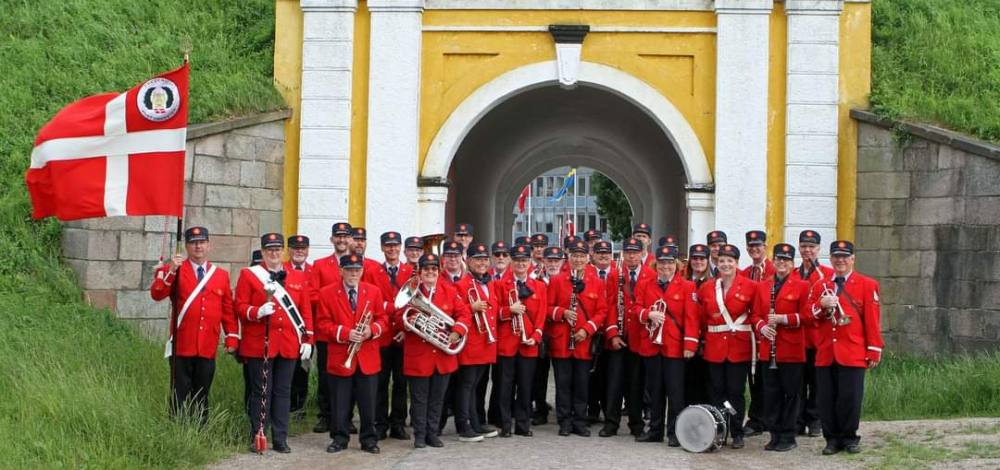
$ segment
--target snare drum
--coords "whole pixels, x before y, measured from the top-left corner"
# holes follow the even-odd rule
[[[678,416],[676,423],[676,436],[682,447],[687,451],[697,453],[714,451],[724,446],[727,434],[727,422],[723,413],[711,405],[700,404],[686,407]]]

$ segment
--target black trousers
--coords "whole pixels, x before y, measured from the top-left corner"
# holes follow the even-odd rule
[[[475,391],[475,411],[478,417],[480,423],[487,423],[486,401],[487,391],[489,384],[489,378],[493,369],[495,369],[489,364],[483,366],[484,368],[483,372],[484,376],[477,382],[477,387]]]
[[[749,380],[750,396],[750,401],[747,414],[748,420],[744,427],[750,427],[762,431],[768,431],[766,424],[765,414],[764,383],[764,374],[763,370],[768,366],[767,362],[758,361],[756,365],[756,372],[755,376]]]
[[[192,416],[198,416],[202,425],[207,424],[208,410],[208,397],[214,377],[215,367],[215,358],[209,359],[198,357],[173,357],[173,363],[174,385],[173,389],[174,395],[171,405],[171,413],[176,416],[180,409],[185,409]]]
[[[710,396],[711,404],[720,410],[724,409],[723,403],[728,401],[736,411],[736,415],[723,414],[727,417],[730,435],[741,438],[744,434],[743,423],[746,409],[745,388],[750,368],[750,362],[733,363],[728,361],[720,363],[707,363],[710,383]]]
[[[591,361],[573,358],[552,358],[551,360],[555,376],[556,396],[556,415],[560,429],[585,429],[587,425],[588,390]]]
[[[549,372],[551,364],[551,359],[547,356],[536,358],[536,363],[533,378],[531,397],[534,408],[533,417],[547,418],[551,407],[546,403]]]
[[[806,361],[803,366],[800,407],[797,423],[797,431],[805,431],[807,426],[816,426],[820,421],[817,403],[816,371],[815,366],[816,349],[806,349]]]
[[[411,414],[411,424],[416,442],[420,442],[429,435],[436,435],[439,429],[446,390],[449,382],[450,374],[440,374],[435,371],[431,377],[417,377],[411,376],[407,377],[411,398],[410,410]]]
[[[707,372],[707,363],[700,354],[695,356],[687,360],[685,366],[685,386],[684,390],[685,406],[700,404],[709,404],[710,398],[708,393],[709,387]]]
[[[499,361],[500,357],[498,355],[497,360],[499,362],[492,364],[490,372],[490,378],[491,384],[489,396],[489,408],[487,412],[487,422],[497,427],[501,427],[500,410],[501,379]]]
[[[657,438],[665,436],[664,421],[666,417],[666,436],[675,437],[676,418],[684,406],[684,380],[685,360],[680,358],[671,358],[660,355],[643,358],[645,365],[645,388],[651,400],[651,415],[648,434]]]
[[[643,431],[645,427],[642,414],[644,405],[644,392],[641,356],[625,348],[617,351],[607,350],[603,353],[607,358],[607,398],[604,411],[605,415],[605,428],[616,432],[620,426],[623,398],[627,407],[628,415],[628,426],[633,433],[638,433]]]
[[[250,378],[250,369],[247,360],[241,358],[241,363],[244,385],[244,406],[245,412],[248,418],[250,417],[250,399],[252,392],[252,382]]]
[[[252,388],[250,400],[250,432],[251,442],[261,425],[262,405],[262,398],[267,406],[263,409],[265,434],[270,427],[273,444],[285,444],[287,439],[289,413],[291,380],[296,366],[296,359],[277,357],[267,361],[267,388],[265,393],[262,377],[263,365],[263,358],[248,358],[248,363]]]
[[[356,401],[360,417],[360,428],[359,441],[364,448],[377,444],[377,436],[375,428],[375,405],[376,388],[378,384],[378,376],[374,374],[365,375],[358,368],[352,376],[343,377],[326,374],[331,397],[330,406],[333,414],[331,424],[331,436],[336,443],[343,447],[347,446],[350,440],[349,427],[352,417],[352,404]]]
[[[390,429],[401,429],[405,426],[407,410],[407,381],[403,374],[403,347],[395,345],[391,345],[380,349],[382,368],[378,375],[377,386],[377,399],[375,411],[375,426],[377,432],[384,432]]]
[[[606,379],[607,361],[607,355],[602,352],[597,358],[596,365],[592,363],[593,371],[590,375],[588,383],[588,413],[589,417],[597,419],[604,407],[607,395]]]
[[[777,369],[772,370],[765,366],[763,373],[764,416],[767,429],[771,432],[772,440],[776,443],[794,443],[797,426],[798,413],[800,408],[802,375],[804,365],[800,363],[777,363]]]
[[[455,383],[455,422],[458,433],[478,432],[483,430],[483,423],[476,409],[476,397],[479,384],[484,380],[489,365],[470,365],[460,366]]]
[[[856,444],[861,440],[857,434],[862,406],[865,370],[864,368],[844,366],[835,363],[827,367],[816,367],[817,396],[824,437],[828,444],[843,446],[851,444]]]
[[[331,407],[332,399],[330,395],[327,369],[328,355],[328,342],[317,341],[316,344],[318,381],[317,400],[319,407],[319,412],[318,417],[328,421],[332,418]]]
[[[500,372],[500,394],[499,398],[500,418],[500,428],[508,432],[511,428],[511,422],[513,417],[515,430],[522,432],[530,430],[532,388],[536,362],[537,358],[523,356],[517,354],[513,357],[498,356],[496,364]]]
[[[308,395],[308,390],[309,372],[303,368],[301,359],[296,361],[296,366],[293,373],[290,395],[290,412],[294,413],[304,408]]]

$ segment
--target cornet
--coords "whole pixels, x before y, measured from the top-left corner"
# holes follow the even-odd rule
[[[485,310],[481,312],[473,312],[473,318],[476,324],[479,333],[486,333],[488,339],[488,343],[492,344],[497,342],[489,326],[487,313]],[[468,291],[468,298],[470,304],[483,301],[476,287],[473,285]]]
[[[361,320],[355,325],[354,332],[363,333],[365,328],[369,327],[373,315],[368,309],[370,302],[367,300],[362,310]],[[348,348],[348,356],[343,365],[343,368],[350,369],[357,352],[360,350],[363,343],[361,340],[357,342],[351,342]]]
[[[528,339],[525,330],[523,314],[511,312],[512,316],[511,325],[513,334],[520,337],[522,343],[527,343]],[[509,308],[521,302],[518,297],[517,289],[511,289],[508,293]]]
[[[834,290],[827,286],[823,291],[820,298],[827,296],[833,296],[838,297],[837,306],[823,309],[826,315],[839,326],[845,326],[851,323],[851,317],[844,312],[839,301],[839,297]]]
[[[658,328],[651,322],[648,323],[647,328],[650,338],[655,345],[662,345],[663,331],[666,319],[664,317],[664,320]],[[667,305],[665,301],[661,299],[657,299],[650,307],[650,312],[658,312],[666,315],[667,311]]]

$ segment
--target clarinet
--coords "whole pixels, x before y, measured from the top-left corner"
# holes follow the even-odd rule
[[[770,355],[769,370],[777,370],[776,355],[777,331],[777,326],[775,325],[775,332],[774,339],[770,343]],[[770,299],[770,313],[775,314],[775,303],[779,284],[776,278],[772,284]]]
[[[624,278],[623,262],[620,258],[618,268],[618,292],[617,311],[618,315],[617,320],[617,324],[620,336],[624,339],[626,338],[626,332],[624,322],[624,287],[625,283]]]

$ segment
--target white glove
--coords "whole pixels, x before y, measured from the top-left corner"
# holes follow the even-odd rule
[[[312,345],[307,343],[303,343],[300,347],[300,357],[301,361],[305,362],[310,360],[312,353]]]
[[[261,306],[258,310],[257,315],[257,319],[259,320],[265,317],[269,316],[273,314],[275,310],[275,306],[273,302],[267,302]]]

